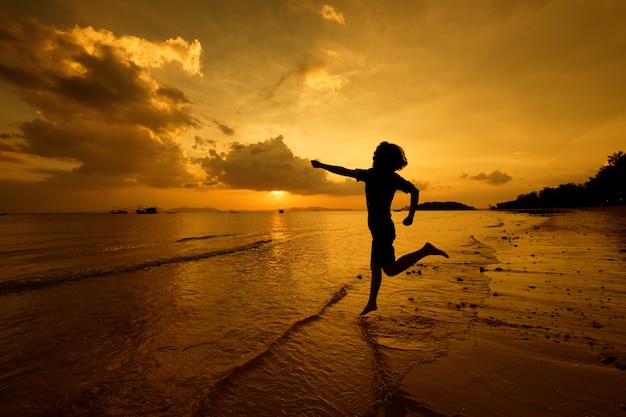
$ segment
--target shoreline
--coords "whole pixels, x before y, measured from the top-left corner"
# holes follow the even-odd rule
[[[608,416],[626,414],[623,393],[626,375],[612,365],[604,364],[592,355],[582,353],[576,348],[566,347],[547,341],[520,341],[517,337],[483,323],[477,323],[468,339],[453,342],[446,356],[432,363],[415,368],[406,375],[400,388],[400,392],[378,416],[438,417],[449,416],[477,417],[574,416]]]
[[[406,416],[411,417],[442,417],[609,416],[626,416],[626,319],[626,291],[622,274],[626,265],[623,210],[580,210],[576,212],[544,214],[546,221],[536,227],[514,233],[504,228],[493,233],[485,243],[496,249],[497,263],[489,265],[485,272],[489,277],[489,294],[476,310],[469,332],[452,340],[445,355],[432,362],[415,367],[405,375],[395,396],[377,412],[376,417]]]
[[[420,230],[399,227],[398,254],[431,240],[451,254],[451,260],[436,257],[384,283],[378,313],[357,317],[370,290],[365,263],[370,237],[364,230],[362,215],[330,215],[321,226],[318,216],[277,216],[278,225],[268,215],[259,233],[244,234],[259,227],[254,216],[237,217],[229,226],[209,229],[201,216],[178,217],[187,228],[158,229],[143,221],[139,234],[121,229],[123,240],[106,235],[118,218],[93,224],[90,219],[57,216],[51,220],[58,226],[31,246],[32,257],[40,262],[44,241],[70,242],[69,250],[49,250],[50,264],[63,266],[69,252],[73,267],[86,272],[111,260],[111,274],[4,296],[2,346],[7,416],[81,415],[113,412],[118,415],[197,416],[204,401],[211,406],[205,415],[268,415],[282,414],[433,417],[546,416],[623,416],[626,357],[626,219],[621,211],[581,211],[542,216],[478,213],[428,215]],[[232,255],[221,251],[264,236],[272,238],[273,243]],[[13,232],[17,243],[26,229],[19,227]],[[203,256],[214,250],[225,256]],[[344,257],[344,248],[350,248],[352,257]],[[342,295],[341,301],[323,308]]]

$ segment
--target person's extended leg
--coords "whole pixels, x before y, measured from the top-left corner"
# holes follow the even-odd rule
[[[426,256],[435,255],[439,255],[447,258],[449,257],[447,253],[437,248],[433,245],[427,242],[422,248],[414,252],[405,255],[396,260],[394,263],[384,267],[384,272],[389,276],[394,276],[406,270]]]
[[[380,265],[372,261],[371,264],[371,284],[369,300],[363,311],[359,314],[362,316],[368,314],[369,312],[377,310],[377,296],[381,285],[382,279],[382,269]]]

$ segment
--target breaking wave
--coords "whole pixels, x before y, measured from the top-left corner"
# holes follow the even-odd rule
[[[184,255],[180,255],[145,261],[128,263],[98,268],[94,268],[73,272],[69,272],[45,276],[33,277],[26,278],[2,282],[0,282],[0,295],[8,294],[22,291],[40,289],[48,286],[77,281],[92,278],[112,275],[137,271],[142,269],[162,266],[174,263],[181,263],[200,260],[217,256],[225,255],[254,249],[271,242],[271,240],[261,240],[252,243],[232,248],[218,250]]]
[[[239,236],[236,234],[223,234],[219,235],[207,235],[203,236],[187,237],[179,239],[175,242],[179,243],[191,241],[202,240],[206,240],[219,238],[228,237]]]
[[[212,411],[221,394],[229,389],[229,385],[236,379],[250,370],[261,365],[263,360],[272,353],[275,348],[281,345],[285,342],[297,331],[308,324],[321,318],[328,308],[342,300],[348,294],[349,285],[345,284],[334,293],[331,297],[321,308],[318,312],[313,314],[296,320],[281,334],[272,341],[259,350],[250,355],[241,362],[225,372],[212,388],[201,409],[198,415],[213,415]]]

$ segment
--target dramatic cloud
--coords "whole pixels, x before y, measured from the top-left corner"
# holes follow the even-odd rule
[[[212,149],[207,156],[200,161],[208,176],[208,183],[219,183],[228,188],[245,189],[260,191],[271,191],[280,190],[303,195],[321,194],[344,195],[357,195],[363,193],[363,186],[352,179],[337,183],[328,180],[324,171],[312,168],[309,160],[294,156],[283,140],[282,135],[265,141],[246,145],[235,142],[231,144],[229,152],[221,154]]]
[[[327,4],[323,4],[315,0],[292,0],[286,3],[287,9],[293,12],[302,12],[313,13],[320,16],[323,19],[341,25],[345,25],[345,15],[333,6]]]
[[[96,55],[99,48],[103,45],[109,45],[115,48],[119,53],[120,57],[126,61],[130,61],[143,68],[160,68],[166,64],[175,62],[181,65],[182,69],[190,75],[202,75],[200,67],[200,59],[202,55],[202,47],[198,39],[190,43],[179,37],[161,42],[152,42],[133,36],[122,36],[118,38],[110,31],[103,30],[97,31],[90,27],[84,28],[76,27],[68,32],[90,55]]]
[[[305,78],[305,84],[315,90],[322,92],[335,92],[341,89],[348,83],[347,79],[339,75],[330,74],[326,69],[321,69],[321,70],[309,73]]]
[[[119,179],[124,183],[141,183],[156,187],[179,187],[192,180],[185,167],[185,156],[177,143],[167,136],[155,137],[149,130],[137,128],[133,126],[119,126],[93,122],[88,126],[78,123],[54,123],[39,119],[29,122],[22,123],[20,127],[24,142],[22,152],[63,161],[75,161],[78,166],[71,172],[85,176],[102,176]],[[59,177],[65,178],[59,171]]]
[[[208,151],[210,148],[215,146],[216,142],[213,140],[205,139],[199,136],[194,137],[194,146],[193,144],[191,148],[204,151]]]
[[[234,129],[216,120],[213,120],[214,123],[222,132],[223,133],[228,136],[233,136],[235,133]]]
[[[22,23],[4,21],[0,16],[0,44],[5,59],[0,64],[0,78],[9,84],[16,94],[35,109],[39,115],[36,119],[19,123],[15,133],[1,135],[0,159],[19,159],[20,155],[57,161],[55,170],[41,171],[48,180],[75,182],[70,176],[106,177],[124,184],[140,183],[156,187],[180,187],[195,179],[187,170],[188,160],[174,137],[198,124],[192,116],[187,97],[180,89],[159,83],[148,71],[170,63],[178,63],[186,74],[201,76],[199,61],[201,47],[198,41],[188,43],[179,38],[156,43],[133,37],[116,38],[111,32],[78,27],[65,31],[32,20]]]
[[[467,175],[469,174],[462,174],[461,178],[484,182],[491,185],[502,185],[510,182],[513,178],[507,174],[502,172],[498,170],[495,170],[488,174],[482,173],[472,176]]]
[[[323,19],[331,21],[345,26],[345,19],[344,15],[332,6],[324,4],[321,9],[320,13]]]
[[[348,83],[347,79],[339,75],[330,74],[324,61],[312,55],[305,55],[297,64],[294,68],[282,74],[278,82],[264,91],[263,96],[268,99],[272,99],[280,87],[290,80],[297,80],[308,87],[321,92],[330,93],[335,92],[342,88]]]

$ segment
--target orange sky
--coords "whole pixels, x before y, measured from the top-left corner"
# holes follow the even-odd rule
[[[383,139],[403,146],[410,164],[400,173],[419,187],[423,201],[456,201],[482,208],[549,186],[585,182],[615,152],[626,149],[626,2],[619,0],[464,1],[280,0],[189,1],[108,0],[104,2],[69,1],[0,0],[0,211],[108,211],[112,206],[207,207],[244,210],[316,206],[364,209],[363,186],[310,168],[310,159],[353,168],[369,168],[374,147]],[[395,206],[408,205],[408,197],[398,194]]]

